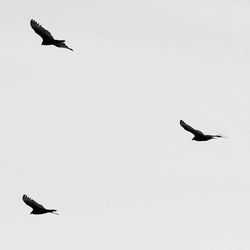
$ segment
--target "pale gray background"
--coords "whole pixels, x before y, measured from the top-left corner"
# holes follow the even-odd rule
[[[34,249],[137,250],[216,250],[248,250],[250,246],[249,154],[250,144],[250,1],[222,0],[193,1],[177,0],[163,1],[157,0],[101,1],[57,1],[6,1],[1,8],[0,113],[0,178],[1,206],[0,220],[1,250]],[[66,39],[67,45],[76,51],[41,46],[41,38],[34,33],[29,24],[32,17],[59,39]],[[230,138],[200,143],[191,141],[192,136],[178,125],[180,119],[207,133],[223,133]],[[29,215],[31,209],[20,200],[25,193],[49,208],[57,208],[60,216],[47,215],[41,216]]]

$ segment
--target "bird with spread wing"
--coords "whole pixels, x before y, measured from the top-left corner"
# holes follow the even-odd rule
[[[23,195],[22,200],[23,198],[24,203],[29,206],[33,209],[30,214],[34,214],[36,215],[41,214],[50,213],[58,215],[58,214],[54,212],[58,211],[54,209],[47,209],[43,207],[45,206],[43,206],[27,196],[28,195]]]
[[[69,49],[69,50],[73,51],[74,50],[70,48],[65,44],[65,40],[58,40],[54,39],[54,38],[49,31],[44,28],[38,23],[34,20],[32,19],[30,22],[30,24],[33,30],[43,39],[42,44],[43,45],[53,45],[57,47]]]
[[[193,136],[192,140],[199,141],[207,141],[211,139],[221,138],[225,137],[219,134],[217,135],[209,135],[205,134],[202,132],[193,128],[182,120],[180,120],[180,125],[186,130],[194,135],[194,138]]]

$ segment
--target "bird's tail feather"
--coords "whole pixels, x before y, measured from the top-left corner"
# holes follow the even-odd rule
[[[58,211],[54,209],[50,209],[49,212],[53,213],[52,214],[58,215],[60,214],[56,213]]]
[[[63,42],[62,42],[58,44],[57,47],[69,49],[69,50],[73,51],[74,50],[70,48]]]
[[[228,138],[224,135],[220,134],[216,135],[215,134],[214,138]]]

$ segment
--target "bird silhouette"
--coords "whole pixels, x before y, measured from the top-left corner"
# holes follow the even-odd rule
[[[30,214],[34,214],[37,215],[41,214],[50,213],[58,215],[58,214],[54,212],[58,211],[54,209],[47,209],[43,207],[43,206],[27,196],[28,195],[23,195],[22,200],[23,198],[24,203],[29,206],[33,209]]]
[[[45,29],[38,23],[34,20],[32,19],[30,22],[30,24],[32,28],[38,35],[42,37],[43,40],[41,45],[53,45],[57,47],[69,49],[69,50],[73,51],[74,50],[70,48],[65,44],[65,40],[58,40],[54,39],[54,38],[49,31]]]
[[[215,135],[209,135],[205,134],[202,132],[193,128],[189,125],[187,124],[182,120],[180,120],[180,125],[186,130],[194,135],[194,138],[193,136],[192,140],[199,141],[207,141],[213,139],[219,138],[223,138],[225,136],[219,135],[221,134]]]

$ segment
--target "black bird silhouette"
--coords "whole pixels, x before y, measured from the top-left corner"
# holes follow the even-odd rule
[[[47,209],[43,207],[43,206],[27,196],[28,195],[23,195],[22,200],[23,198],[24,203],[29,206],[33,209],[30,214],[34,214],[36,215],[41,214],[50,213],[58,215],[58,214],[54,212],[58,211],[54,209]]]
[[[65,44],[65,40],[58,40],[54,39],[50,32],[42,27],[41,25],[34,20],[32,19],[30,22],[30,24],[33,29],[38,35],[42,37],[43,40],[41,45],[53,45],[57,47],[65,48],[70,50],[72,51],[74,50],[70,48]]]
[[[225,136],[219,135],[207,135],[200,131],[193,128],[189,125],[187,124],[182,120],[180,120],[180,125],[186,130],[194,135],[194,138],[193,136],[192,140],[199,141],[207,141],[211,139],[222,138]]]

